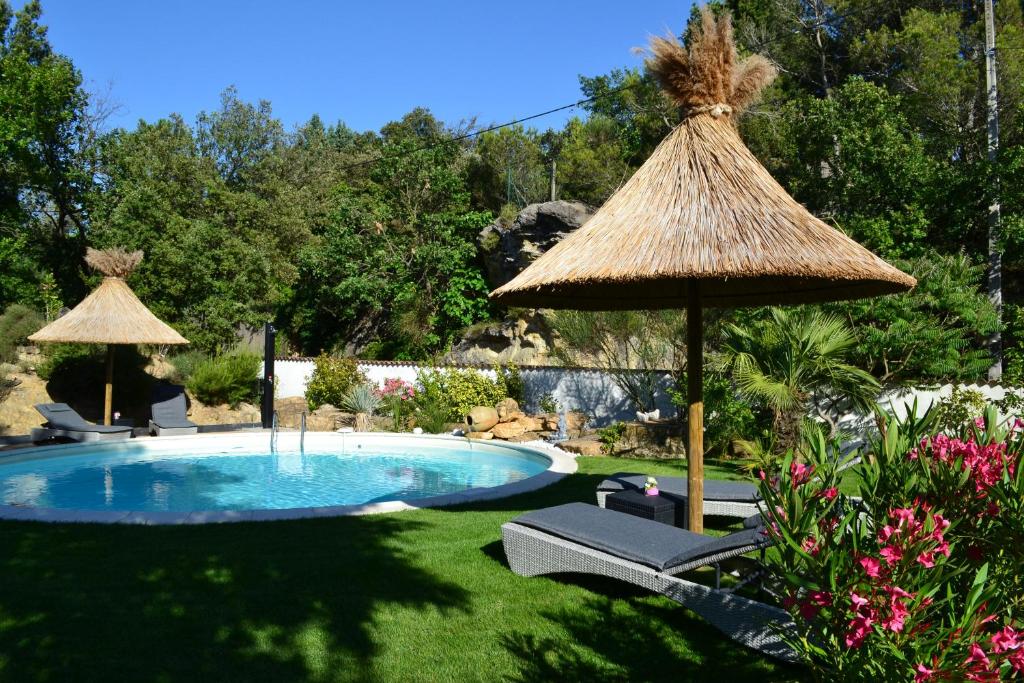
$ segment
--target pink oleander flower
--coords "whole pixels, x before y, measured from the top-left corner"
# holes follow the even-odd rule
[[[816,556],[820,551],[817,541],[814,537],[806,537],[801,545],[802,549],[809,554]]]
[[[934,559],[934,555],[933,551],[927,551],[920,553],[916,559],[918,563],[927,568],[933,568],[935,565]]]
[[[868,604],[868,600],[862,597],[855,592],[851,591],[850,596],[854,611],[858,611],[862,607],[866,606]]]
[[[1022,634],[1016,631],[1010,626],[1006,626],[1001,630],[991,636],[992,650],[995,653],[1001,653],[1016,650],[1022,645],[1021,636]]]
[[[976,663],[981,664],[986,667],[990,666],[990,661],[983,649],[976,643],[972,643],[969,650],[970,654],[965,661],[965,664],[969,664]]]
[[[827,500],[832,500],[836,498],[838,494],[838,489],[834,486],[824,490],[819,494]]]
[[[809,481],[813,472],[813,467],[809,467],[802,463],[794,462],[791,463],[790,470],[792,486],[795,487],[800,486]]]
[[[878,553],[890,565],[896,564],[902,557],[902,550],[894,545],[887,545]]]
[[[878,559],[871,557],[861,557],[858,561],[868,576],[874,578],[879,577],[881,564]]]
[[[867,636],[872,630],[871,628],[873,621],[870,616],[858,614],[849,623],[849,630],[846,635],[844,640],[847,647],[858,649],[863,643]]]
[[[915,668],[916,674],[915,673],[914,683],[923,683],[921,682],[932,680],[935,673],[934,669],[927,667],[923,664],[919,663]]]

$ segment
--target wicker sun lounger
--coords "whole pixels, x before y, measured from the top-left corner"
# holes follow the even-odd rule
[[[131,438],[133,428],[125,426],[115,426],[97,425],[86,421],[73,409],[65,403],[36,404],[35,408],[47,421],[42,427],[31,429],[31,439],[36,442],[54,438],[62,437],[80,441],[92,441],[121,440]]]
[[[582,503],[572,503],[522,514],[502,527],[504,549],[512,571],[523,576],[565,573],[593,574],[619,579],[667,596],[694,611],[733,640],[780,659],[793,660],[793,654],[780,637],[779,628],[791,628],[793,622],[784,610],[738,595],[731,589],[721,589],[717,577],[714,587],[682,579],[678,575],[702,567],[715,566],[717,571],[722,561],[765,548],[770,542],[759,524],[749,522],[743,530],[721,537],[712,537]]]
[[[760,510],[758,506],[760,499],[757,486],[751,483],[721,481],[707,479],[704,483],[704,514],[710,516],[719,516],[745,518],[759,514]],[[642,474],[622,472],[612,475],[598,485],[596,493],[598,505],[603,508],[608,495],[623,490],[643,490],[647,476]],[[662,496],[685,501],[687,497],[687,480],[683,477],[657,477],[659,491]]]
[[[186,418],[187,404],[183,387],[175,385],[162,385],[154,389],[151,408],[152,417],[149,423],[150,433],[160,436],[188,435],[197,433],[198,426]]]

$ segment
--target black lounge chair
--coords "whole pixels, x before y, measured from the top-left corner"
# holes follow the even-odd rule
[[[132,437],[132,428],[127,426],[110,426],[93,424],[85,420],[73,409],[65,403],[51,403],[47,404],[35,404],[35,409],[47,420],[42,427],[32,429],[31,438],[35,442],[62,437],[82,442],[123,440]]]
[[[751,483],[713,480],[705,479],[704,484],[704,515],[746,518],[760,513],[759,504],[761,500],[756,484]],[[600,507],[605,507],[605,499],[610,494],[626,490],[643,490],[648,475],[620,472],[612,475],[597,486],[597,502]],[[685,502],[688,497],[687,479],[683,477],[657,476],[658,488],[662,496]],[[683,505],[679,508],[685,515],[687,506]],[[677,526],[685,526],[679,523],[677,519]]]
[[[158,385],[153,391],[149,428],[151,433],[157,436],[168,436],[196,434],[199,426],[187,419],[187,403],[183,387],[176,385]]]
[[[570,503],[523,514],[502,526],[503,544],[511,570],[522,576],[568,573],[594,574],[623,580],[662,594],[691,609],[732,639],[777,658],[792,661],[794,654],[781,637],[782,629],[792,629],[792,620],[785,610],[735,594],[735,590],[759,576],[760,570],[742,580],[739,586],[724,590],[720,584],[720,562],[763,549],[772,543],[758,516],[745,521],[743,529],[722,537],[699,534],[638,517],[582,503]],[[715,587],[683,579],[677,575],[699,568],[716,567]]]

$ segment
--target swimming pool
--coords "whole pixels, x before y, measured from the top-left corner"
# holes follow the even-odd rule
[[[455,504],[510,495],[546,485],[575,469],[575,460],[557,449],[475,441],[462,438],[372,433],[308,433],[300,450],[299,434],[279,433],[275,450],[270,450],[269,433],[257,432],[135,439],[101,444],[73,444],[15,451],[0,458],[0,518],[149,523],[198,523],[356,514]]]

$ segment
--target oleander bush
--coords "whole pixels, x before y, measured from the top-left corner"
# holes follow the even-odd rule
[[[399,378],[386,378],[382,387],[375,389],[386,409],[387,413],[392,419],[392,429],[397,432],[404,430],[406,424],[405,420],[413,410],[416,396],[416,389],[414,385]]]
[[[258,377],[260,358],[257,354],[241,351],[236,351],[231,353],[209,358],[196,365],[186,384],[189,391],[204,404],[211,405],[227,404],[234,407],[243,402],[255,402],[258,392]]]
[[[819,680],[856,681],[883,680],[1003,680],[1024,674],[1024,633],[1022,629],[1020,568],[1024,559],[1024,481],[1019,458],[1024,441],[1019,422],[1000,424],[995,409],[989,406],[984,418],[962,424],[955,434],[936,433],[936,412],[902,421],[880,419],[881,436],[868,447],[869,457],[860,466],[859,491],[852,498],[839,493],[840,465],[838,442],[829,443],[819,434],[808,434],[800,461],[789,453],[776,473],[761,473],[761,491],[767,504],[770,532],[779,542],[769,557],[769,566],[797,629],[784,636]]]
[[[305,397],[310,410],[315,410],[322,405],[329,404],[337,407],[341,406],[345,396],[353,386],[364,383],[368,380],[359,369],[357,361],[353,358],[345,357],[334,357],[326,354],[322,354],[315,359],[314,371],[307,385]]]

